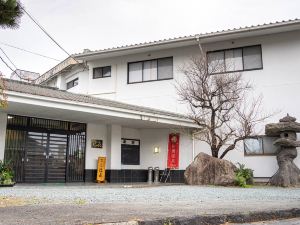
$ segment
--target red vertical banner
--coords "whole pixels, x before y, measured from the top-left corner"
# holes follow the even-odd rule
[[[179,134],[169,134],[168,149],[168,156],[167,167],[170,169],[178,169],[179,167]]]

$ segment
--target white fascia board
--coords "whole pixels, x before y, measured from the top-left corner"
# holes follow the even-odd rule
[[[165,49],[188,45],[193,45],[198,44],[198,41],[205,43],[209,43],[213,42],[226,40],[230,39],[243,38],[255,36],[262,35],[285,32],[296,30],[300,30],[300,20],[292,20],[283,22],[266,24],[262,25],[247,27],[240,28],[201,34],[187,36],[185,37],[173,38],[165,40],[156,41],[133,45],[124,46],[113,48],[88,52],[87,53],[73,54],[74,58],[82,60],[92,60],[101,57],[105,58],[124,55],[127,54],[132,54],[139,53],[151,50]]]
[[[80,102],[70,101],[62,99],[26,94],[17,92],[7,91],[8,102],[13,102],[26,104],[59,109],[75,111],[90,113],[107,116],[123,118],[154,122],[166,124],[170,124],[182,127],[189,127],[194,128],[199,127],[192,121],[186,118],[174,117],[170,116],[144,112],[112,107]]]

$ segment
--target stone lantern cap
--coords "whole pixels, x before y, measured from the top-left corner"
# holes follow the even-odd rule
[[[283,132],[292,132],[296,133],[300,132],[300,123],[296,122],[296,118],[289,116],[289,114],[286,114],[288,115],[279,120],[279,123],[275,123],[267,124],[265,127],[265,132],[267,136],[278,136]]]

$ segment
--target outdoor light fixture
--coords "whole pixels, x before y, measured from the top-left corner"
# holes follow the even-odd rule
[[[9,119],[13,119],[13,116],[10,116],[10,115],[6,118]]]
[[[154,147],[154,151],[153,151],[155,154],[160,153],[160,147]]]

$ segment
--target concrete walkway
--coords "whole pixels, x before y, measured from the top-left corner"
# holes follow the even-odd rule
[[[140,187],[132,187],[128,186],[124,187],[117,186],[113,187],[100,187],[96,185],[74,186],[59,186],[55,185],[39,186],[25,186],[21,185],[13,188],[4,188],[0,189],[0,197],[21,198],[26,200],[25,206],[13,206],[0,208],[0,217],[6,219],[0,221],[0,224],[9,224],[13,225],[26,224],[85,224],[122,221],[152,219],[172,217],[182,217],[198,215],[215,215],[240,212],[244,213],[251,212],[271,210],[278,210],[296,208],[300,208],[300,188],[291,188],[287,189],[281,188],[259,187],[244,189],[236,188],[198,186],[184,186],[186,185],[151,187],[146,186]]]

